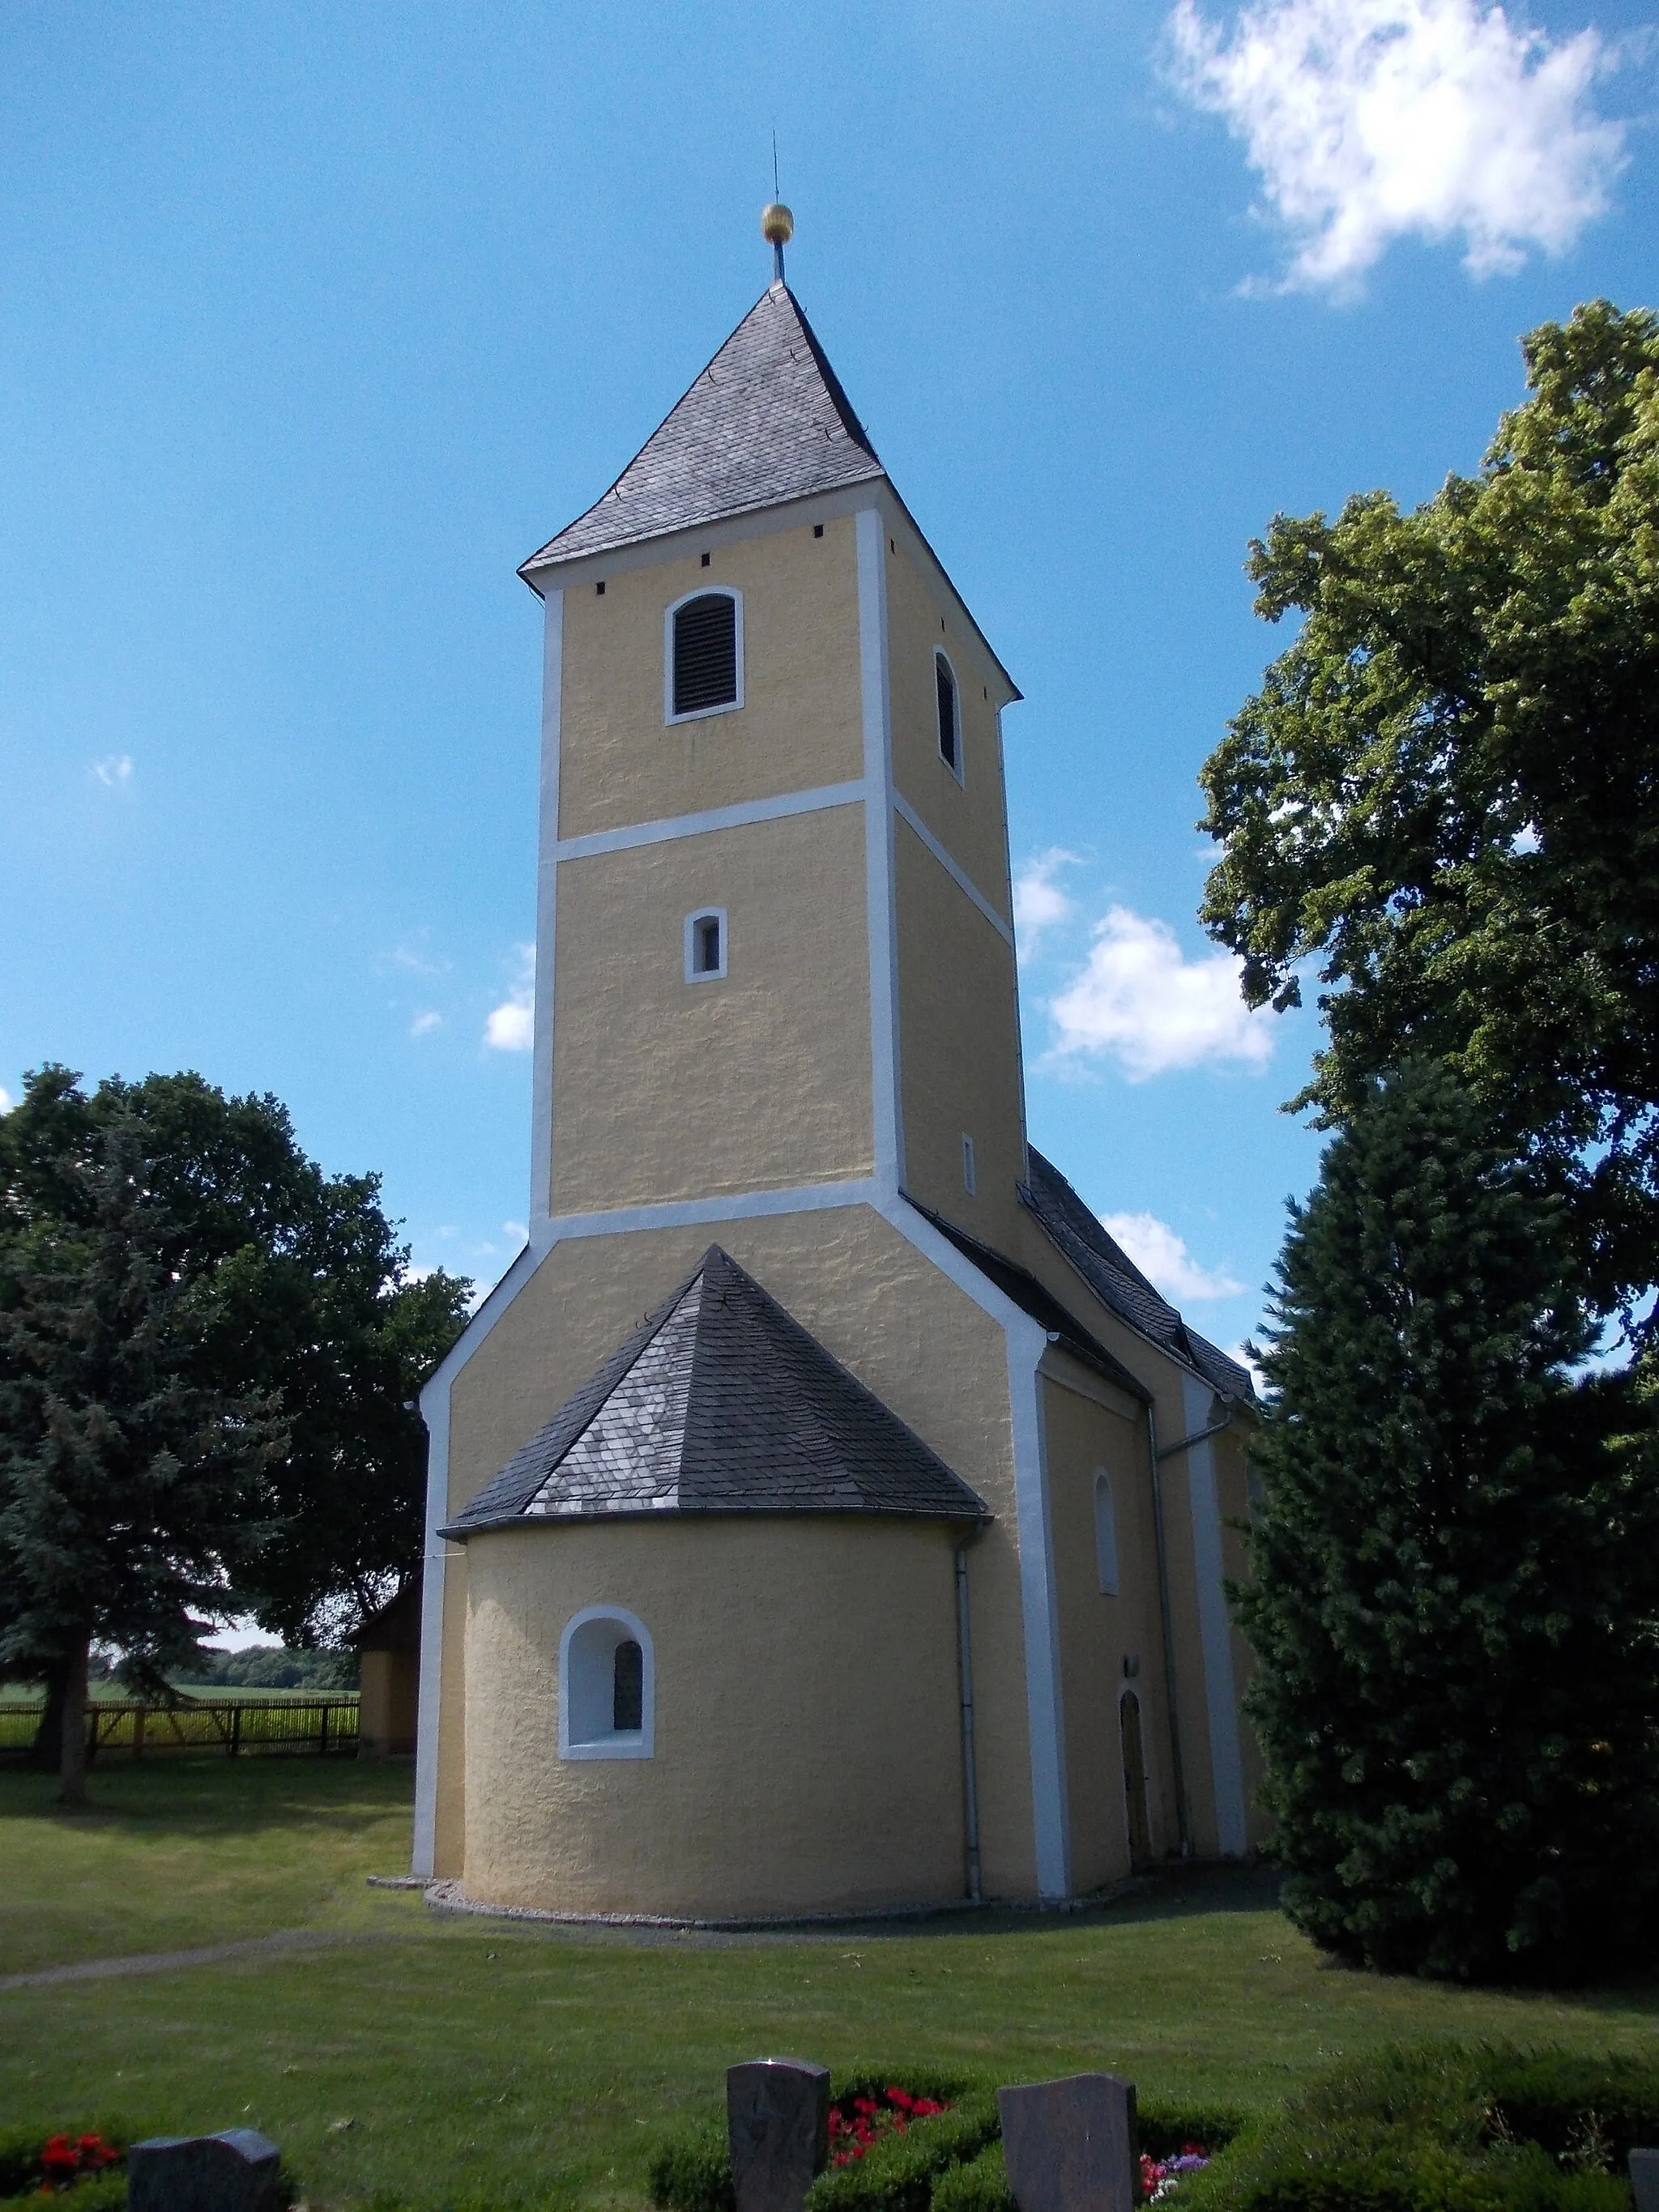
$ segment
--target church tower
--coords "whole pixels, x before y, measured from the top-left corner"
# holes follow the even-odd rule
[[[776,277],[605,496],[523,564],[544,609],[545,664],[530,1242],[422,1395],[432,1443],[422,1652],[416,1868],[477,1900],[550,1911],[728,1918],[1079,1892],[1164,1850],[1243,1849],[1243,1770],[1224,1610],[1220,1434],[1249,1396],[1243,1372],[1189,1334],[1025,1139],[1000,715],[1019,694],[892,484],[792,291]],[[1159,1469],[1173,1448],[1209,1475],[1169,1498]]]
[[[934,1208],[1006,1242],[1013,1191],[1025,1173],[1000,716],[1017,691],[891,486],[795,298],[780,279],[765,293],[611,490],[522,568],[547,606],[546,780],[538,963],[536,1218],[562,1219],[781,1192],[910,1191]]]

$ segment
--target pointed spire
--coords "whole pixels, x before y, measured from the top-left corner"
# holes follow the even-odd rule
[[[526,580],[546,566],[884,476],[885,472],[799,305],[784,283],[775,281],[604,497],[522,565]]]

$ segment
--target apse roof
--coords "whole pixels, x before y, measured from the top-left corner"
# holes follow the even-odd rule
[[[974,1522],[989,1517],[983,1502],[905,1425],[857,1380],[718,1245],[712,1245],[692,1273],[468,1504],[443,1532],[452,1536],[545,1521],[692,1513],[848,1513]]]
[[[1188,1365],[1225,1397],[1251,1401],[1255,1395],[1249,1370],[1186,1325],[1180,1314],[1133,1263],[1059,1170],[1034,1147],[1029,1147],[1030,1179],[1018,1194],[1050,1239],[1108,1308],[1143,1336]]]
[[[804,496],[882,477],[885,472],[794,295],[778,281],[760,299],[601,500],[523,563],[520,574]]]

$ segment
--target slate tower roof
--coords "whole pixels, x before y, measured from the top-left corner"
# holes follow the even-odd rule
[[[982,1502],[915,1433],[849,1373],[717,1244],[685,1280],[476,1496],[442,1533],[453,1536],[549,1520],[678,1514],[848,1513],[974,1522],[989,1517]]]
[[[555,563],[881,477],[885,473],[794,295],[780,281],[768,289],[601,500],[522,564],[521,575]]]

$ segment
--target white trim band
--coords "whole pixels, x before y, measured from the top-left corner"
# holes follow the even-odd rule
[[[798,1186],[552,1217],[543,1225],[541,1249],[566,1239],[676,1227],[876,1203],[876,1184],[872,1178],[853,1178],[811,1186]]]
[[[895,791],[893,799],[894,808],[966,896],[1011,947],[1015,944],[1012,926],[994,909],[902,794]]]
[[[860,802],[866,795],[866,784],[861,780],[820,787],[674,817],[629,825],[561,840],[555,848],[555,858],[561,861],[589,857]]]

